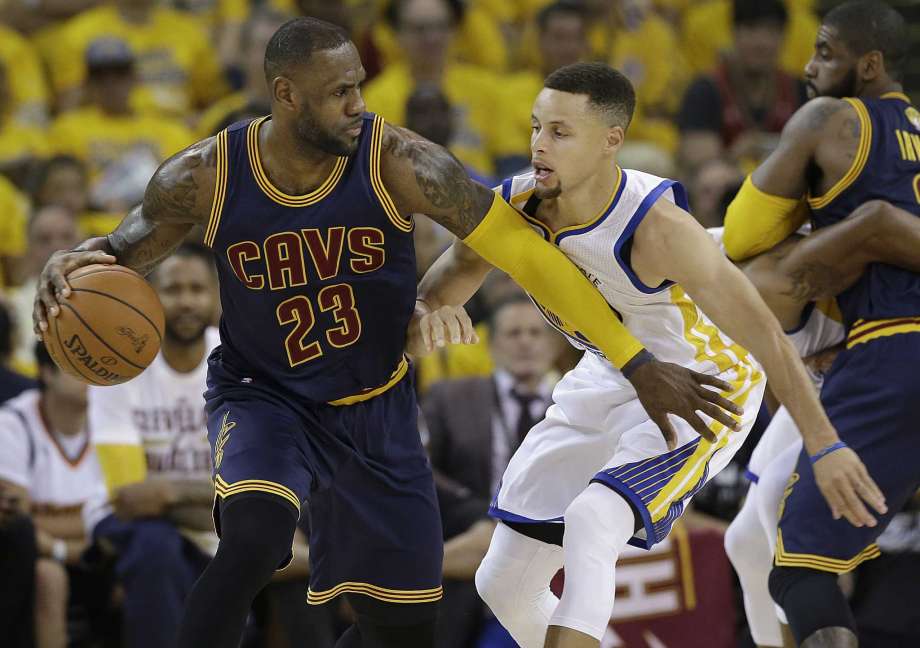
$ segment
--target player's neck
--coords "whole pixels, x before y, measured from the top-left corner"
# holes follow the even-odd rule
[[[541,204],[541,218],[554,232],[564,227],[580,225],[593,221],[610,203],[611,198],[616,188],[619,173],[615,164],[611,164],[609,170],[604,170],[587,179],[578,186],[564,191],[558,198],[547,201],[545,206]]]
[[[295,133],[290,133],[274,119],[263,122],[258,130],[258,155],[271,183],[283,192],[293,195],[303,195],[315,190],[328,178],[337,160],[336,156],[300,143]]]
[[[188,343],[178,341],[166,336],[163,340],[161,349],[165,360],[168,366],[178,373],[188,373],[200,366],[207,350],[204,336]]]
[[[86,420],[86,404],[76,404],[62,398],[58,398],[46,392],[42,394],[39,403],[40,413],[49,433],[67,437],[78,435],[84,431]]]
[[[860,97],[871,98],[879,97],[885,94],[894,92],[903,93],[903,85],[890,79],[880,79],[865,86],[859,94]]]

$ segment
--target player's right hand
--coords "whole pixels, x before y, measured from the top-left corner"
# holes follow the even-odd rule
[[[443,347],[447,344],[475,344],[479,342],[479,338],[468,315],[462,306],[445,306],[432,310],[424,302],[420,301],[416,305],[415,312],[410,322],[407,338],[407,352],[416,357],[422,357],[430,353],[437,347]]]
[[[887,513],[884,495],[869,474],[863,463],[854,451],[845,447],[821,457],[813,466],[816,484],[830,507],[834,519],[845,518],[856,527],[876,527],[877,521],[863,503],[867,504],[880,514]]]
[[[33,307],[33,328],[39,339],[48,328],[48,317],[57,317],[60,312],[59,304],[70,296],[71,290],[66,278],[73,271],[81,267],[94,264],[112,264],[116,262],[115,257],[101,250],[83,250],[69,251],[63,250],[56,252],[50,257],[40,275]]]
[[[707,387],[714,387],[723,392],[731,391],[730,384],[713,376],[696,372],[676,364],[654,360],[639,366],[630,376],[630,381],[636,390],[638,398],[651,419],[660,428],[669,449],[675,449],[677,442],[677,434],[668,418],[668,414],[673,414],[685,420],[704,438],[711,442],[718,440],[716,434],[700,417],[696,411],[702,412],[732,430],[740,430],[740,424],[736,417],[744,413],[741,407],[725,398],[717,391]]]

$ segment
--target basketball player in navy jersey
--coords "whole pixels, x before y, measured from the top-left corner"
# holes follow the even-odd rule
[[[806,445],[788,485],[781,510],[774,567],[769,580],[771,595],[784,612],[797,643],[808,648],[857,646],[854,622],[836,577],[879,553],[873,542],[920,485],[920,438],[915,427],[920,415],[920,383],[914,374],[920,358],[920,273],[875,262],[837,298],[848,333],[846,346],[825,378],[821,400],[842,441],[825,447]],[[820,230],[840,222],[865,203],[878,199],[920,217],[920,113],[903,93],[900,79],[908,48],[907,28],[902,16],[882,3],[859,1],[839,6],[827,14],[817,36],[815,54],[805,70],[810,96],[820,96],[799,110],[785,128],[777,149],[749,178],[727,213],[724,242],[729,255],[738,261],[773,246],[797,229],[808,214],[799,202],[806,197],[813,225]],[[854,515],[843,510],[840,499],[822,497],[831,485],[817,481],[811,466],[830,453],[856,450],[887,499],[875,519],[861,504]],[[793,283],[795,291],[847,281],[833,264],[816,262],[803,265]]]
[[[253,597],[289,559],[295,524],[305,502],[312,522],[310,603],[321,604],[347,593],[359,620],[339,641],[339,647],[432,647],[436,602],[441,597],[442,536],[431,472],[417,432],[414,391],[403,352],[416,298],[411,214],[423,212],[447,228],[488,261],[505,270],[542,303],[597,346],[631,380],[651,417],[667,426],[667,413],[698,421],[697,409],[734,428],[738,408],[706,385],[728,390],[723,381],[655,360],[625,328],[587,278],[489,190],[469,180],[461,164],[444,149],[365,112],[359,89],[365,74],[355,47],[340,28],[308,17],[284,24],[265,50],[265,70],[272,100],[271,116],[234,125],[165,161],[150,181],[144,199],[111,234],[52,257],[42,275],[34,313],[36,332],[41,334],[69,292],[65,277],[78,266],[116,261],[145,274],[199,224],[217,259],[222,300],[221,343],[209,359],[208,422],[217,494],[214,517],[221,540],[218,552],[190,595],[179,638],[181,648],[236,648]]]

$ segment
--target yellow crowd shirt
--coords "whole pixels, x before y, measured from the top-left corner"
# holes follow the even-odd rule
[[[9,113],[16,121],[39,127],[44,125],[47,118],[48,93],[45,81],[44,71],[37,51],[30,42],[14,30],[0,23],[0,63],[5,69],[11,102]]]
[[[138,59],[137,66],[140,82],[132,98],[132,106],[137,110],[185,117],[194,109],[210,104],[226,93],[227,87],[204,21],[187,14],[164,7],[153,8],[148,24],[138,25],[126,22],[114,6],[104,5],[76,16],[61,29],[49,55],[53,86],[59,94],[82,85],[86,78],[85,51],[95,39],[114,36],[123,40],[131,47]]]
[[[17,190],[15,186],[0,174],[0,257],[7,258],[17,258],[24,255],[26,248],[26,229],[29,207],[27,198]],[[9,286],[10,278],[5,276],[3,264],[0,264],[0,288]]]
[[[448,65],[444,74],[442,88],[453,108],[454,136],[449,148],[463,162],[479,173],[494,174],[494,158],[517,153],[516,143],[510,131],[507,106],[500,100],[503,96],[498,78],[487,71],[473,66],[457,63]],[[365,87],[363,94],[369,110],[378,113],[387,120],[398,125],[406,125],[406,105],[415,85],[408,67],[403,64],[390,65]]]

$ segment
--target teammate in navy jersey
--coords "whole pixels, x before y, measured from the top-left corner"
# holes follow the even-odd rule
[[[39,335],[69,293],[65,275],[84,264],[120,262],[145,274],[199,224],[218,261],[223,309],[220,346],[209,359],[208,422],[216,486],[215,521],[222,539],[217,553],[189,597],[178,643],[184,648],[236,648],[252,598],[288,560],[295,524],[304,504],[312,522],[310,604],[347,594],[359,618],[338,646],[431,647],[442,560],[441,530],[431,473],[418,435],[414,392],[403,353],[409,319],[427,309],[416,301],[411,214],[424,213],[451,231],[485,259],[503,269],[572,328],[581,332],[628,376],[653,419],[667,421],[668,412],[692,420],[701,409],[732,426],[735,406],[705,385],[728,390],[727,383],[654,359],[620,322],[594,287],[558,249],[543,241],[510,206],[468,178],[461,164],[443,148],[367,113],[359,90],[365,74],[355,47],[339,28],[311,18],[290,20],[275,33],[266,50],[265,71],[272,102],[271,116],[236,125],[167,159],[150,181],[142,205],[132,210],[113,233],[52,257],[41,276],[34,316]]]
[[[806,445],[785,491],[778,531],[775,561],[769,583],[772,596],[784,612],[797,643],[806,646],[856,646],[855,625],[835,577],[878,555],[874,541],[920,485],[920,466],[908,459],[920,453],[916,422],[920,416],[920,384],[913,375],[920,358],[920,277],[909,255],[889,257],[903,267],[874,262],[837,298],[848,334],[845,347],[826,376],[821,400],[840,437],[819,445]],[[900,80],[908,48],[907,26],[899,14],[880,2],[848,2],[827,14],[817,36],[815,54],[805,69],[810,96],[821,96],[798,111],[786,126],[777,149],[751,176],[728,211],[724,241],[729,255],[739,260],[775,245],[796,229],[809,214],[817,230],[840,223],[855,211],[858,217],[888,201],[886,209],[920,217],[920,114],[903,92]],[[823,480],[817,468],[835,454],[857,452],[886,497],[882,502],[866,496],[866,487],[857,490],[879,515],[878,519],[861,505],[848,514],[831,481]],[[850,285],[852,280],[826,257],[799,266],[793,290]]]

